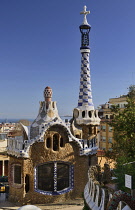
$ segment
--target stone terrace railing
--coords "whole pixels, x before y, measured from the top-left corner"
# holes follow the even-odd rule
[[[29,156],[28,152],[31,145],[36,142],[44,142],[44,136],[46,131],[49,127],[49,126],[56,125],[60,125],[64,127],[64,125],[53,122],[54,123],[49,123],[49,125],[47,123],[47,125],[42,131],[42,132],[33,139],[24,140],[22,136],[17,136],[14,138],[8,138],[7,151],[9,155],[13,155],[17,157],[29,157]],[[91,138],[93,139],[87,140],[81,139],[74,137],[68,128],[67,127],[67,132],[69,140],[69,142],[74,142],[78,145],[80,152],[80,156],[85,155],[92,155],[97,153],[97,149],[98,149],[96,140],[97,141],[96,137]]]
[[[25,143],[24,145],[23,137],[19,136],[18,136],[14,138],[8,138],[7,151],[7,152],[9,155],[13,155],[17,157],[20,157],[21,152],[23,151],[24,153],[24,149]]]
[[[20,150],[19,151],[23,149],[24,145],[23,139],[22,136],[18,136],[14,138],[8,138],[8,143],[7,144],[8,148],[6,149],[11,150],[18,150],[16,151]]]
[[[95,184],[95,183],[90,177],[89,180],[85,187],[84,192],[84,198],[86,203],[90,209],[95,210],[107,210],[107,207],[104,205],[109,202],[113,195],[111,194],[105,195],[106,193],[105,188],[100,188],[99,185]],[[131,210],[131,208],[127,205],[126,204],[123,208],[122,205],[123,207],[123,203],[121,200],[118,205],[117,210]],[[108,200],[107,202],[107,198],[108,196]]]

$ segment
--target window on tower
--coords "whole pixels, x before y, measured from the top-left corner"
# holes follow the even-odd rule
[[[85,118],[85,111],[82,112],[82,117]]]
[[[88,113],[88,114],[91,119],[92,115],[91,111],[88,112]]]

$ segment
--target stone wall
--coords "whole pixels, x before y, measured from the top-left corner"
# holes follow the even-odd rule
[[[67,135],[61,130],[54,128],[53,129],[48,131],[45,136],[45,141],[43,142],[38,142],[33,144],[30,149],[30,158],[28,159],[21,159],[13,157],[10,157],[9,167],[10,171],[9,177],[10,183],[10,195],[9,197],[10,201],[16,201],[20,202],[24,204],[31,203],[31,204],[38,203],[47,203],[51,202],[52,203],[59,202],[70,199],[73,199],[77,197],[82,197],[82,194],[84,190],[84,188],[87,182],[87,174],[89,166],[88,156],[79,156],[79,149],[76,143],[74,142],[69,143]],[[49,161],[62,161],[69,162],[74,165],[74,189],[64,194],[58,195],[44,195],[40,193],[35,192],[34,187],[34,168],[39,164],[40,164],[44,163]],[[49,137],[51,136],[56,133],[61,134],[64,139],[64,147],[58,149],[60,150],[56,151],[53,151],[52,148],[47,148],[46,145],[46,140],[49,135]],[[22,167],[22,183],[21,185],[15,184],[13,182],[13,164],[20,164]],[[29,175],[30,183],[30,187],[28,192],[26,194],[25,189],[25,180],[26,174]]]

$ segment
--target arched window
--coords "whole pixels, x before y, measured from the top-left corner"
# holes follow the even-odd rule
[[[91,119],[92,116],[91,111],[89,111],[88,114]]]
[[[64,147],[64,141],[62,137],[60,139],[60,147]]]
[[[85,111],[82,112],[82,116],[84,119],[85,115]]]
[[[53,149],[54,151],[58,151],[59,147],[59,135],[55,134],[53,136]]]
[[[79,115],[79,111],[76,109],[74,109],[73,113],[75,118],[77,118]]]
[[[46,141],[46,147],[49,148],[51,147],[51,138],[47,138]]]
[[[25,188],[26,194],[29,190],[29,188],[30,186],[29,187],[30,183],[29,176],[30,175],[26,174],[25,179]]]
[[[35,174],[36,179],[35,186],[35,190],[40,193],[48,195],[56,195],[60,194],[65,193],[73,189],[73,165],[67,162],[61,162],[57,161],[59,162],[50,162],[39,165],[36,167]]]
[[[51,149],[54,151],[58,151],[61,149],[59,148],[65,147],[65,141],[63,137],[58,133],[54,133],[54,134],[50,136],[50,135],[46,137],[45,135],[45,144],[46,148]]]
[[[13,177],[14,177],[14,181],[12,181],[16,184],[21,184],[22,183],[21,176],[21,165],[17,164],[15,166],[14,164]]]

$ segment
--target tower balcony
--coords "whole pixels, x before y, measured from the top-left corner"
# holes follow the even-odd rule
[[[89,110],[85,109],[87,110],[82,110],[78,108],[75,108],[74,111],[73,111],[76,122],[78,125],[85,125],[83,124],[88,125],[99,125],[100,123],[100,118],[98,116],[98,110]]]

